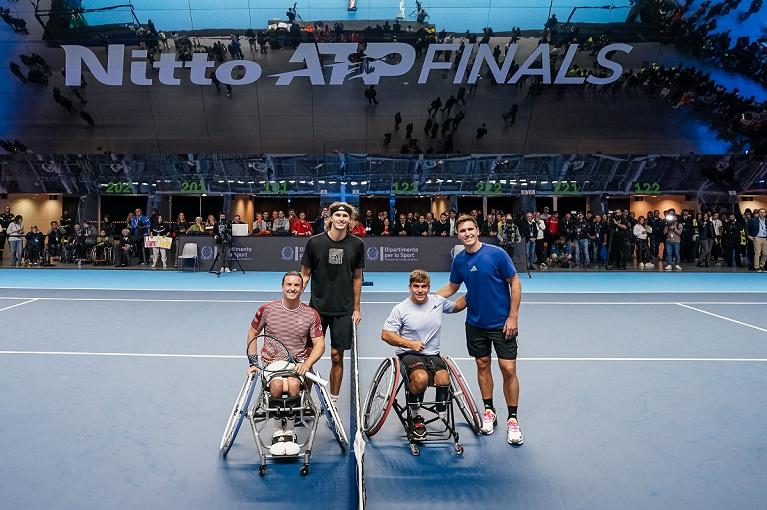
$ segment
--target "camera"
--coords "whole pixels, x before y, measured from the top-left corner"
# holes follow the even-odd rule
[[[665,220],[670,223],[676,221],[676,216],[673,214],[667,214]]]

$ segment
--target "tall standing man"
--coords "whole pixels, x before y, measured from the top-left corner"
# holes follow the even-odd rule
[[[478,382],[485,409],[482,416],[482,433],[491,434],[497,422],[496,412],[493,402],[493,381],[491,369],[491,350],[495,349],[503,379],[503,390],[508,409],[507,440],[511,445],[522,445],[523,439],[517,416],[519,396],[519,382],[516,371],[518,320],[521,297],[521,284],[512,260],[503,248],[479,242],[479,230],[475,218],[463,214],[456,222],[458,237],[465,249],[456,256],[452,265],[449,282],[436,293],[441,297],[450,297],[458,291],[462,283],[466,283],[467,293],[466,298],[468,310],[465,326],[468,352],[476,361]]]
[[[301,263],[301,273],[305,287],[312,280],[310,306],[319,312],[322,323],[323,335],[330,328],[331,344],[331,359],[330,386],[331,398],[335,401],[339,396],[343,374],[343,361],[344,351],[350,349],[353,336],[353,329],[361,320],[361,292],[365,259],[364,244],[358,237],[351,235],[351,221],[357,215],[354,207],[344,202],[333,202],[329,208],[329,216],[325,222],[325,232],[310,237],[307,242]]]

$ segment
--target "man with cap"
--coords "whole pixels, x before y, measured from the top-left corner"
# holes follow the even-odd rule
[[[323,335],[330,328],[331,351],[330,393],[332,399],[337,400],[340,391],[343,374],[343,361],[344,351],[350,349],[353,336],[353,328],[361,321],[361,292],[365,259],[364,245],[359,237],[351,235],[352,221],[357,215],[354,207],[344,202],[334,202],[329,207],[329,216],[325,221],[325,231],[309,238],[306,245],[301,262],[301,273],[305,286],[312,280],[310,306],[319,312],[322,323]]]

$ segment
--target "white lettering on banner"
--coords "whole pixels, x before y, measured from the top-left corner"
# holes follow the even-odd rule
[[[392,247],[384,246],[380,248],[380,260],[386,262],[401,262],[405,261],[410,262],[417,262],[419,259],[419,248],[415,247]]]
[[[303,65],[302,69],[269,75],[276,80],[275,86],[290,86],[295,78],[308,78],[312,85],[340,85],[351,79],[361,79],[365,85],[377,85],[383,77],[403,76],[413,68],[416,60],[415,49],[407,43],[369,43],[363,55],[356,55],[356,45],[351,43],[301,43],[291,56],[288,62]],[[466,46],[452,80],[454,84],[475,83],[484,68],[488,68],[498,84],[515,84],[524,76],[541,76],[543,84],[551,84],[550,45],[539,44],[524,61],[510,79],[506,80],[517,51],[517,44],[511,45],[501,67],[494,59],[489,44]],[[175,53],[163,53],[152,66],[159,70],[158,79],[161,84],[172,86],[181,85],[181,78],[176,75],[176,69],[189,68],[189,82],[199,85],[211,85],[211,79],[206,77],[206,70],[216,67],[215,74],[220,82],[231,85],[249,85],[261,79],[263,69],[257,62],[246,60],[231,60],[217,66],[205,53],[194,53],[190,62],[177,61]],[[62,45],[65,55],[65,85],[79,86],[84,66],[102,85],[123,86],[125,70],[125,45],[108,45],[106,68],[91,49],[77,45]],[[569,45],[553,84],[581,84],[585,81],[597,85],[606,85],[619,79],[623,71],[622,64],[608,58],[613,52],[631,53],[633,46],[621,43],[613,43],[602,48],[597,55],[598,66],[609,73],[605,76],[568,77],[567,73],[577,52],[578,44]],[[460,44],[430,44],[427,49],[417,83],[425,85],[432,70],[450,72],[453,63],[440,61],[437,52],[458,51]],[[147,52],[143,50],[131,50],[128,71],[131,83],[145,86],[154,84],[154,80],[148,72]],[[330,78],[326,83],[320,55],[334,55],[334,63],[324,66],[331,69]],[[245,72],[235,78],[235,68],[241,69]],[[468,66],[474,53],[474,61],[470,70]],[[353,55],[360,58],[350,61]]]

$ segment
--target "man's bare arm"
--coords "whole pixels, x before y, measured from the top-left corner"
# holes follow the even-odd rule
[[[303,265],[301,267],[301,271],[300,271],[303,281],[303,289],[306,289],[311,277],[311,268]]]
[[[415,351],[419,351],[423,349],[424,345],[422,342],[413,340],[406,339],[394,332],[385,330],[382,330],[381,339],[387,343],[395,347],[401,347]]]
[[[438,290],[435,294],[439,296],[447,298],[453,295],[460,289],[460,285],[450,282],[449,282]]]

